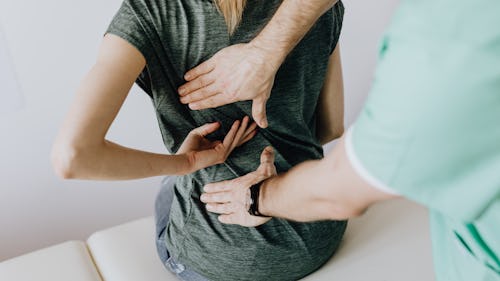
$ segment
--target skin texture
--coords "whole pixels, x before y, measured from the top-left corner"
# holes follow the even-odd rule
[[[266,114],[266,103],[269,98],[276,72],[288,54],[302,38],[320,16],[335,4],[339,0],[285,0],[272,19],[256,38],[249,43],[230,46],[216,53],[213,57],[186,73],[185,78],[188,82],[180,87],[178,91],[181,98],[181,102],[189,104],[190,108],[196,110],[216,107],[238,101],[253,100],[252,113],[253,118],[260,127],[265,128],[268,124]]]
[[[183,175],[219,163],[223,163],[234,148],[252,138],[256,132],[256,124],[250,122],[250,118],[246,117],[242,120],[236,120],[231,129],[222,141],[211,142],[204,137],[215,131],[221,126],[217,123],[206,124],[191,131],[182,144],[176,155],[157,154],[125,147],[107,140],[105,137],[110,126],[118,113],[134,82],[146,64],[145,60],[141,53],[126,41],[114,35],[109,34],[104,37],[96,63],[82,81],[73,104],[55,141],[52,152],[52,163],[57,174],[63,178],[114,180],[134,179],[154,176],[169,175]]]
[[[198,109],[211,107],[251,98],[255,107],[252,114],[259,126],[263,127],[267,125],[264,105],[269,96],[269,90],[277,69],[287,55],[326,9],[331,8],[337,1],[311,1],[289,0],[284,2],[271,21],[256,38],[247,45],[239,46],[239,52],[222,50],[212,58],[186,74],[186,78],[189,82],[180,87],[180,95],[194,108]],[[260,212],[266,215],[286,218],[301,221],[308,221],[324,219],[344,219],[360,215],[373,203],[394,197],[376,189],[360,177],[352,167],[346,155],[343,137],[334,150],[322,160],[304,162],[284,174],[271,177],[261,185]],[[255,226],[266,222],[260,218],[256,219],[248,214],[248,188],[269,175],[261,173],[257,171],[237,179],[207,185],[202,200],[210,211],[221,214],[219,218],[222,222],[247,226]],[[329,131],[342,131],[326,117],[333,116],[338,108],[327,99],[322,102],[318,109],[320,131],[326,128],[326,136],[330,135]],[[334,80],[328,80],[332,84],[325,84],[324,91],[335,87],[335,82],[342,81],[340,68],[336,68],[336,63],[332,61],[328,76],[334,73],[340,73]],[[185,99],[195,91],[205,93],[194,99]],[[218,68],[231,69],[226,72],[219,72]],[[249,85],[257,85],[253,91]],[[305,185],[312,187],[307,189],[301,189]],[[317,136],[324,142],[323,136]],[[218,75],[212,77],[212,72]],[[334,51],[338,57],[338,50]]]
[[[370,205],[379,200],[391,197],[371,187],[357,175],[350,165],[343,148],[343,139],[331,154],[319,161],[308,161],[294,168],[287,173],[277,176],[274,164],[274,155],[271,148],[264,150],[261,156],[261,165],[257,170],[237,179],[206,185],[201,200],[207,204],[207,210],[221,215],[218,220],[225,223],[238,224],[245,226],[255,226],[266,222],[270,219],[251,216],[248,213],[249,187],[265,179],[270,178],[261,185],[261,200],[259,204],[261,213],[271,216],[276,216],[301,221],[328,219],[344,219],[361,214]],[[342,76],[339,47],[336,48],[330,58],[329,64],[317,111],[320,128],[318,137],[324,143],[343,134],[343,95]],[[304,185],[311,186],[306,190],[302,189]],[[302,212],[305,208],[309,212]]]
[[[205,192],[201,197],[202,202],[208,203],[206,207],[208,211],[220,214],[223,214],[217,218],[224,223],[239,224],[243,226],[250,227],[264,224],[272,218],[252,216],[247,212],[250,202],[250,194],[249,187],[272,176],[277,175],[274,163],[274,153],[272,147],[266,147],[261,154],[260,165],[257,170],[242,177],[236,179],[207,185],[203,188]]]
[[[271,152],[264,151],[263,156],[267,159],[261,160],[261,166],[255,171],[237,179],[205,185],[201,200],[207,204],[207,210],[219,214],[219,220],[224,223],[231,224],[237,224],[248,227],[260,225],[270,220],[252,216],[248,212],[248,204],[243,203],[248,201],[250,187],[264,178],[268,178],[262,183],[259,202],[259,211],[264,215],[272,217],[279,217],[299,221],[334,220],[348,219],[363,214],[368,207],[379,201],[396,197],[374,188],[357,174],[347,158],[343,137],[330,154],[321,160],[307,161],[296,166],[286,173],[278,175],[268,172],[274,169],[270,166],[274,158]],[[305,190],[303,186],[309,186]]]

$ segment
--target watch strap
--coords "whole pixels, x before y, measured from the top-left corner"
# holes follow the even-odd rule
[[[255,216],[264,217],[268,217],[263,215],[259,212],[259,205],[260,189],[262,182],[262,181],[256,184],[255,184],[250,187],[250,194],[251,202],[248,211],[250,215]]]

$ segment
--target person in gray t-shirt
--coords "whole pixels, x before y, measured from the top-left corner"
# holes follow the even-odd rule
[[[277,173],[284,172],[303,161],[323,158],[322,144],[333,136],[329,133],[333,123],[342,124],[342,108],[333,105],[341,101],[340,63],[336,49],[343,17],[343,6],[340,2],[322,16],[311,30],[290,54],[277,73],[270,98],[267,102],[268,112],[268,127],[255,132],[245,116],[251,116],[252,104],[247,101],[207,110],[191,110],[178,92],[178,87],[185,83],[184,73],[227,46],[250,41],[268,22],[280,4],[281,0],[248,0],[239,23],[231,33],[224,18],[215,2],[208,0],[125,0],[112,20],[107,30],[97,63],[82,84],[81,91],[56,144],[73,143],[68,153],[55,153],[54,161],[65,178],[125,179],[174,174],[180,175],[171,185],[169,203],[157,205],[157,219],[168,217],[163,226],[158,220],[159,249],[168,250],[169,268],[178,274],[187,268],[201,278],[215,280],[297,280],[316,270],[330,258],[338,247],[346,227],[346,221],[331,221],[303,223],[274,219],[256,228],[222,225],[215,216],[207,211],[200,199],[203,186],[208,183],[234,179],[255,170],[259,164],[260,152],[269,145],[274,148]],[[91,135],[102,139],[114,118],[134,80],[152,99],[165,147],[180,160],[195,138],[196,149],[206,151],[188,159],[189,164],[195,162],[196,169],[184,169],[162,155],[127,149],[107,141],[90,140],[82,144]],[[77,147],[85,147],[85,153],[76,153],[71,165],[64,166],[68,159],[59,159],[61,155],[69,154]],[[214,147],[224,147],[222,156],[213,161]],[[225,138],[223,145],[215,142]]]

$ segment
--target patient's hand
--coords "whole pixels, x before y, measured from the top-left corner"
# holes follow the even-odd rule
[[[205,203],[208,211],[215,213],[220,214],[219,219],[222,223],[231,224],[236,224],[248,227],[254,227],[265,223],[272,218],[254,216],[250,215],[248,211],[250,204],[250,187],[268,178],[277,174],[274,164],[274,153],[271,147],[266,147],[261,155],[261,163],[257,170],[246,175],[232,180],[215,183],[207,184],[204,188],[205,193],[201,196],[201,201]]]
[[[189,104],[189,107],[194,110],[212,108],[239,101],[249,100],[253,100],[252,109],[252,116],[259,126],[263,128],[267,127],[266,108],[266,103],[269,98],[279,64],[275,63],[273,58],[266,57],[267,53],[250,43],[233,45],[225,48],[216,53],[213,57],[189,71],[185,74],[185,78],[188,82],[179,88],[180,101],[185,104]]]
[[[186,138],[176,153],[178,155],[184,155],[187,157],[189,164],[189,172],[191,172],[217,164],[223,163],[234,149],[236,147],[248,141],[255,135],[257,126],[253,121],[250,125],[250,118],[245,116],[242,121],[237,120],[233,124],[230,130],[223,141],[211,141],[205,138],[205,136],[216,131],[221,126],[218,122],[206,124],[191,131]]]

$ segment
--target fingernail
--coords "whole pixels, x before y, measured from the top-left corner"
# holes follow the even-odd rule
[[[190,74],[185,74],[184,78],[186,79],[184,80],[188,80],[192,77],[191,76]]]
[[[200,198],[201,201],[204,202],[205,202],[205,197],[207,196],[201,195]]]
[[[185,88],[179,88],[178,91],[179,95],[184,95],[185,93]]]

